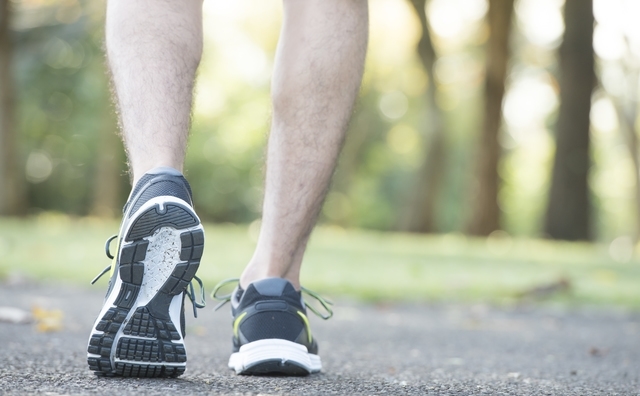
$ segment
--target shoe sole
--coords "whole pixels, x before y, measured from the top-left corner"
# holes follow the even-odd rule
[[[248,343],[240,347],[239,352],[233,353],[229,360],[228,367],[236,372],[236,374],[247,375],[281,375],[302,376],[320,372],[322,368],[321,360],[319,356],[308,352],[307,348],[303,345],[283,339],[265,339]]]
[[[148,377],[177,377],[185,372],[187,358],[183,337],[180,330],[180,318],[185,290],[198,269],[204,246],[204,231],[198,218],[189,205],[179,199],[171,197],[157,197],[144,204],[128,222],[118,253],[118,275],[92,330],[88,347],[88,367],[100,376]]]

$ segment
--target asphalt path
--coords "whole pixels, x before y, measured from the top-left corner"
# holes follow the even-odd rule
[[[253,377],[237,376],[225,366],[231,349],[231,325],[228,307],[214,313],[210,307],[200,311],[199,318],[187,317],[187,336],[188,366],[185,375],[177,379],[140,379],[100,378],[93,375],[86,366],[86,343],[91,326],[102,304],[103,290],[61,285],[27,283],[14,285],[0,284],[0,305],[30,310],[36,307],[43,310],[44,322],[24,324],[0,322],[0,394],[114,394],[119,395],[224,394],[233,395],[264,394],[310,394],[487,395],[640,395],[640,314],[616,309],[586,308],[568,310],[559,308],[523,306],[506,309],[480,305],[422,304],[365,305],[347,301],[337,301],[335,315],[330,321],[312,320],[314,335],[319,341],[323,367],[322,373],[306,377]],[[59,321],[56,310],[63,311]]]

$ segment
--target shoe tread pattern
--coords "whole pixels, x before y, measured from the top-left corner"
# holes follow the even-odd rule
[[[169,366],[159,365],[137,364],[118,362],[116,364],[115,375],[126,377],[170,377],[174,378],[182,375],[185,371],[185,366]]]
[[[148,209],[135,220],[126,237],[126,241],[131,241],[136,240],[153,235],[156,230],[163,227],[172,227],[176,229],[183,229],[192,227],[198,225],[199,221],[190,209],[178,203],[165,204],[164,210],[160,209],[159,204]]]
[[[151,338],[156,338],[170,341],[173,340],[180,340],[181,336],[175,326],[170,320],[166,321],[155,318],[151,315],[146,307],[139,307],[128,322],[123,331],[124,334],[133,336]]]
[[[185,347],[181,344],[173,343],[169,341],[145,339],[122,337],[119,341],[117,346],[116,357],[121,360],[160,363],[164,362],[171,363],[183,363],[187,360]]]
[[[91,370],[102,376],[151,377],[177,377],[185,372],[186,350],[181,342],[182,338],[168,314],[170,303],[174,296],[183,293],[197,272],[204,247],[204,232],[200,229],[184,232],[180,235],[181,243],[180,263],[176,264],[173,271],[156,295],[146,306],[138,307],[128,322],[124,323],[138,296],[144,275],[144,262],[149,242],[140,238],[152,235],[157,229],[168,226],[180,229],[196,226],[200,223],[191,211],[177,204],[167,204],[165,212],[161,214],[157,205],[141,215],[131,228],[127,238],[134,239],[133,243],[123,246],[121,250],[119,262],[119,275],[122,282],[113,307],[108,310],[97,324],[95,330],[102,331],[102,334],[92,334],[87,352],[97,356],[88,356],[88,363]],[[114,356],[127,362],[116,361],[112,363],[110,359],[115,338],[124,324],[123,335],[118,341]],[[145,339],[126,337],[126,335],[147,338]]]
[[[96,330],[104,332],[101,334],[93,334],[90,339],[88,349],[88,353],[101,356],[99,357],[88,357],[88,362],[90,369],[100,375],[111,376],[113,370],[110,359],[111,351],[116,334],[119,330],[127,316],[128,310],[117,308],[110,308],[104,315],[96,326]]]

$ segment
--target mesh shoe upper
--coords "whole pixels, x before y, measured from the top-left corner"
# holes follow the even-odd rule
[[[189,184],[185,178],[180,174],[165,173],[155,174],[146,173],[137,183],[132,192],[129,200],[123,209],[125,213],[129,211],[128,217],[135,213],[142,205],[151,199],[158,196],[173,196],[179,198],[192,205],[192,192]]]
[[[241,289],[239,285],[233,293],[231,301],[232,305],[233,325],[233,346],[234,352],[238,352],[242,345],[252,342],[265,339],[283,339],[304,345],[309,353],[317,354],[318,350],[317,344],[312,337],[306,310],[302,299],[301,292],[295,290],[292,284],[285,279],[277,278],[268,278],[250,284],[246,290]]]

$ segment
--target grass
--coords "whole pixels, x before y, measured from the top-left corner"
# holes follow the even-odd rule
[[[616,262],[609,257],[607,247],[600,245],[503,238],[499,239],[472,239],[457,235],[428,236],[340,229],[333,227],[319,227],[313,235],[303,268],[302,279],[304,286],[324,294],[373,301],[432,301],[483,302],[498,304],[512,304],[521,301],[522,295],[535,288],[565,280],[571,285],[566,292],[551,293],[543,300],[570,305],[605,305],[640,309],[640,262],[635,258],[625,263]],[[0,218],[0,276],[18,273],[44,281],[53,280],[86,285],[104,267],[110,263],[102,251],[107,237],[117,232],[118,222],[92,218],[74,218],[48,213],[26,220]],[[205,224],[207,238],[204,257],[199,273],[209,291],[219,280],[238,276],[252,255],[255,239],[247,226]],[[96,287],[103,288],[107,282],[106,275]]]

